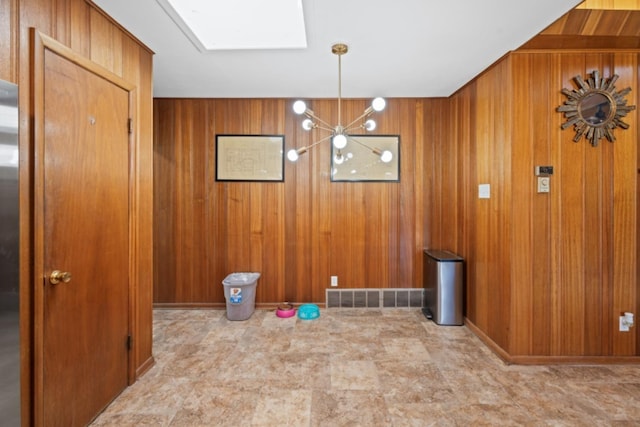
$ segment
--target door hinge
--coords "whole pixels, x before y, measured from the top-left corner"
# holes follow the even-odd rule
[[[134,119],[130,118],[128,120],[128,133],[131,134],[133,133],[133,120]]]
[[[127,350],[131,350],[133,346],[133,339],[131,335],[128,335],[127,337],[126,344]]]

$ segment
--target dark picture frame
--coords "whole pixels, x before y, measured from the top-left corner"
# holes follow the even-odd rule
[[[245,181],[284,182],[284,135],[246,135],[218,134],[216,138],[216,181]]]

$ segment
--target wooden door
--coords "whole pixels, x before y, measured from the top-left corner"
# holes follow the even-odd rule
[[[41,220],[41,230],[35,229],[43,237],[35,251],[41,250],[42,262],[41,336],[42,344],[40,357],[41,383],[42,425],[77,426],[86,425],[128,385],[129,337],[130,323],[129,302],[129,92],[96,72],[52,50],[43,49],[42,116],[35,120],[42,124],[43,133],[36,140],[35,152],[42,157],[36,160],[35,180],[42,190],[36,197],[36,214]],[[51,279],[55,271],[69,273],[70,277],[60,274],[57,281]]]

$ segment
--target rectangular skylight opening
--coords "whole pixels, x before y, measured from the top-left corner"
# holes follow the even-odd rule
[[[307,47],[306,34],[302,4],[301,0],[156,0],[198,49],[202,51],[254,49],[291,49]]]

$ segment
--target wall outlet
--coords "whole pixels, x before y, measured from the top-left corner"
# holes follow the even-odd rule
[[[490,184],[479,184],[478,187],[478,198],[483,199],[489,199],[490,197]]]
[[[331,286],[333,287],[337,287],[338,285],[338,276],[331,276]]]
[[[626,332],[630,330],[630,329],[634,324],[634,314],[631,312],[625,312],[620,316],[619,321],[619,331],[623,331]]]
[[[626,332],[628,332],[630,329],[628,325],[625,321],[625,316],[620,316],[619,321],[619,331]]]

